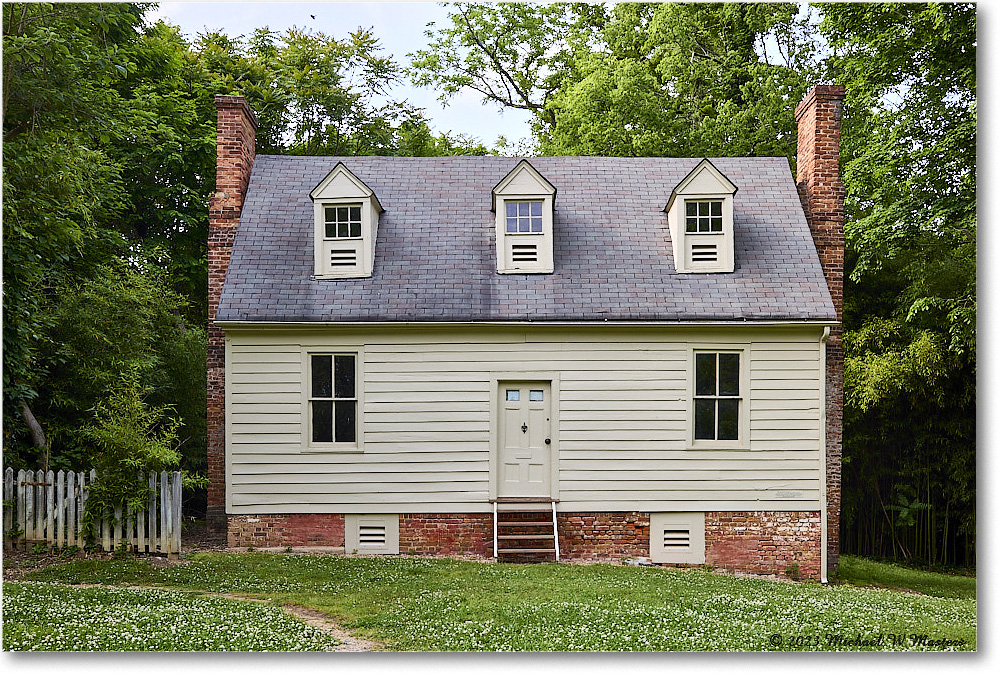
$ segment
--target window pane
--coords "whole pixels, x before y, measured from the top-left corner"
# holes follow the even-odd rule
[[[311,401],[312,411],[312,441],[320,443],[329,442],[333,441],[333,401]]]
[[[739,387],[739,354],[719,354],[719,395],[724,396],[737,396],[740,394]]]
[[[316,398],[328,398],[332,396],[332,356],[328,355],[314,355],[311,357],[312,381],[312,386],[311,397]]]
[[[518,390],[506,390],[506,401],[517,401],[521,400],[519,399],[520,391]]]
[[[716,395],[716,354],[696,354],[696,379],[695,394],[699,396],[712,395]]]
[[[717,201],[711,203],[711,216],[721,216],[722,203]]]
[[[543,390],[529,390],[529,401],[543,401]]]
[[[542,214],[542,202],[538,201],[530,202],[530,207],[531,207],[530,211],[532,216],[536,216],[540,217]]]
[[[704,217],[709,215],[710,206],[710,202],[699,202],[699,215]]]
[[[738,440],[738,421],[739,401],[735,399],[720,399],[718,402],[718,440]]]
[[[695,401],[695,439],[715,439],[715,400],[702,400],[700,399]]]
[[[517,204],[514,202],[506,202],[506,214],[508,218],[513,217],[517,215]]]
[[[325,207],[325,220],[328,222],[334,222],[336,219],[336,209],[332,207]]]
[[[350,219],[353,221],[360,221],[361,217],[361,207],[350,207]]]
[[[711,223],[711,230],[714,232],[722,232],[722,218],[712,218]]]
[[[356,442],[356,401],[336,401],[335,406],[335,438],[336,442]]]
[[[335,376],[335,398],[355,398],[355,357],[352,355],[337,355],[335,358],[334,370]]]
[[[336,227],[336,223],[329,222],[325,224],[325,234],[326,238],[335,238],[337,235]]]
[[[509,233],[517,232],[517,222],[516,218],[508,218],[507,221],[506,231]]]
[[[349,224],[346,222],[338,222],[338,237],[349,237]]]
[[[351,232],[350,236],[355,237],[361,237],[361,226],[360,222],[352,222],[350,225],[350,232]]]
[[[539,216],[538,218],[531,218],[531,232],[542,232],[542,220]]]
[[[709,230],[709,224],[707,220],[702,219],[699,223],[699,231],[702,232],[708,232]]]
[[[686,203],[686,216],[697,216],[697,202],[690,201]]]
[[[530,206],[528,202],[518,202],[518,212],[519,216],[529,216],[529,210]]]
[[[529,232],[530,225],[530,221],[528,219],[519,220],[519,232]]]
[[[344,221],[348,220],[348,215],[349,211],[348,207],[337,207],[337,221]]]

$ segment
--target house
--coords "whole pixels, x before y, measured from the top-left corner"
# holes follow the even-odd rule
[[[353,552],[604,559],[639,558],[783,576],[793,563],[803,576],[824,580],[837,563],[842,389],[840,328],[843,264],[843,195],[838,166],[842,86],[817,86],[799,105],[797,181],[784,158],[433,157],[429,158],[254,156],[255,115],[240,96],[218,96],[218,179],[210,213],[209,518],[237,546],[337,546]]]

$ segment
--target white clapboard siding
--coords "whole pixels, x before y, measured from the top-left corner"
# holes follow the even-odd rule
[[[429,329],[414,328],[277,331],[238,329],[229,331],[227,386],[227,496],[232,513],[350,512],[351,507],[380,512],[489,511],[491,435],[496,425],[491,408],[493,382],[553,378],[553,445],[561,510],[605,509],[748,510],[819,508],[820,490],[821,395],[819,329],[607,328],[512,327]],[[738,449],[690,449],[690,389],[692,348],[727,346],[744,349],[748,378],[744,410],[749,416],[749,447]],[[309,352],[359,353],[358,395],[361,442],[357,450],[322,451],[310,447],[306,425]]]
[[[96,471],[84,472],[20,471],[15,475],[11,467],[4,470],[4,498],[14,506],[4,509],[4,548],[42,544],[62,549],[68,546],[82,547],[87,542],[82,526],[89,485],[96,477]],[[182,514],[182,477],[180,472],[162,472],[159,481],[153,473],[148,476],[151,495],[148,510],[135,513],[129,508],[124,511],[120,508],[107,515],[96,524],[96,544],[109,551],[122,546],[141,552],[176,554],[180,550]],[[166,519],[157,520],[157,513],[164,514],[164,508],[168,511]]]

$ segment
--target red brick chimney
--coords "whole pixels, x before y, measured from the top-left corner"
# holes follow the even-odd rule
[[[207,519],[209,528],[220,533],[226,532],[225,457],[225,371],[225,348],[224,335],[214,322],[236,232],[255,156],[255,134],[258,124],[255,114],[242,96],[216,95],[215,100],[217,111],[217,151],[216,190],[210,199],[208,245],[208,328],[209,340],[207,362],[207,466],[209,482],[207,501]]]
[[[836,312],[838,322],[842,322],[844,259],[844,206],[845,190],[840,178],[840,137],[842,110],[845,88],[840,85],[818,85],[808,92],[794,113],[798,124],[797,151],[797,186]],[[841,499],[842,422],[843,416],[843,362],[842,329],[839,324],[833,327],[826,344],[826,450],[828,575],[835,572],[839,559],[839,530]]]

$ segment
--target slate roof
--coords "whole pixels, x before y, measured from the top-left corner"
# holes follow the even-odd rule
[[[699,158],[532,157],[529,162],[557,188],[554,222],[554,274],[497,274],[492,188],[519,163],[517,158],[491,157],[408,158],[257,156],[216,317],[220,321],[296,322],[327,321],[529,321],[835,320],[835,313],[786,158],[711,158],[712,163],[739,187],[735,197],[735,273],[678,275],[675,271],[665,205],[674,187],[699,163]],[[375,192],[385,210],[379,222],[372,278],[313,281],[313,206],[308,194],[340,160]]]

